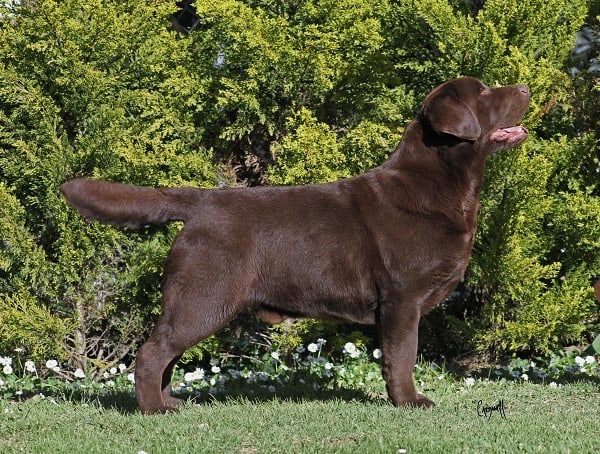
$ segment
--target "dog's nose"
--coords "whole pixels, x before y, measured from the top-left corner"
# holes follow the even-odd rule
[[[517,86],[520,92],[521,92],[526,95],[530,95],[530,92],[528,86],[524,84],[522,84]]]

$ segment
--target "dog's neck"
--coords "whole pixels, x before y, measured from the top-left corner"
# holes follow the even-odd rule
[[[397,180],[413,180],[414,186],[420,188],[419,194],[399,194],[397,199],[409,204],[406,209],[426,213],[434,207],[436,212],[443,208],[445,216],[458,228],[470,231],[475,229],[479,198],[483,182],[487,153],[481,150],[477,141],[465,141],[449,135],[441,135],[427,140],[423,138],[433,136],[420,121],[415,120],[405,129],[405,137],[417,135],[420,141],[403,140],[398,148],[379,169],[388,172],[396,172],[403,177]],[[424,144],[424,147],[414,147],[414,143]],[[402,192],[403,187],[399,187],[390,191],[398,190]],[[444,181],[444,188],[439,184]]]

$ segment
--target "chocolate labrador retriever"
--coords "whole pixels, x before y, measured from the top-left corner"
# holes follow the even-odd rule
[[[78,178],[60,186],[69,204],[87,218],[131,229],[176,220],[186,223],[174,241],[164,269],[162,313],[150,337],[137,352],[135,376],[137,400],[143,414],[172,411],[181,402],[170,395],[171,371],[183,352],[221,328],[240,312],[252,308],[266,321],[276,323],[288,318],[308,317],[378,325],[383,356],[382,371],[390,398],[395,405],[431,407],[434,402],[416,392],[411,372],[416,361],[419,318],[448,296],[462,277],[469,260],[475,235],[477,211],[487,155],[499,149],[518,146],[528,135],[526,128],[517,125],[528,108],[530,95],[526,85],[490,88],[475,78],[459,78],[440,85],[427,96],[415,120],[407,126],[398,148],[383,165],[355,177],[324,185],[204,190],[189,188],[156,189]]]

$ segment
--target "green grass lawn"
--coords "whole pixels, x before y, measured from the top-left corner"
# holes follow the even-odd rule
[[[431,410],[393,408],[386,400],[356,392],[343,395],[335,391],[323,391],[298,398],[293,389],[284,389],[273,396],[253,397],[240,392],[235,397],[209,398],[199,404],[187,403],[178,414],[145,417],[140,414],[130,393],[113,391],[104,396],[65,394],[61,396],[31,399],[20,402],[0,398],[0,452],[55,453],[204,453],[330,452],[375,453],[424,453],[471,452],[496,453],[513,452],[600,453],[600,386],[596,378],[559,386],[522,382],[477,380],[473,386],[465,386],[464,381],[441,377],[420,386],[438,404]],[[482,416],[484,406],[496,406],[501,400],[504,406],[504,415],[494,411],[489,417]]]

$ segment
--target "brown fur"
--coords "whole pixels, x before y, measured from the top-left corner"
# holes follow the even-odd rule
[[[415,391],[412,374],[417,352],[417,331],[420,317],[449,295],[462,277],[469,260],[476,229],[476,219],[486,157],[495,150],[519,145],[528,135],[523,127],[511,127],[521,120],[528,107],[530,96],[526,85],[517,85],[490,89],[474,78],[460,78],[441,85],[428,95],[416,119],[409,124],[397,149],[383,165],[356,177],[322,185],[211,190],[187,188],[154,189],[85,179],[71,180],[60,187],[69,204],[91,219],[131,228],[178,219],[186,223],[174,241],[164,271],[162,313],[152,333],[137,354],[135,375],[138,404],[144,413],[171,411],[180,403],[170,395],[171,371],[183,352],[227,324],[237,314],[251,307],[268,322],[278,322],[288,317],[323,318],[378,326],[383,354],[382,370],[390,399],[395,405],[432,406],[433,402]]]

